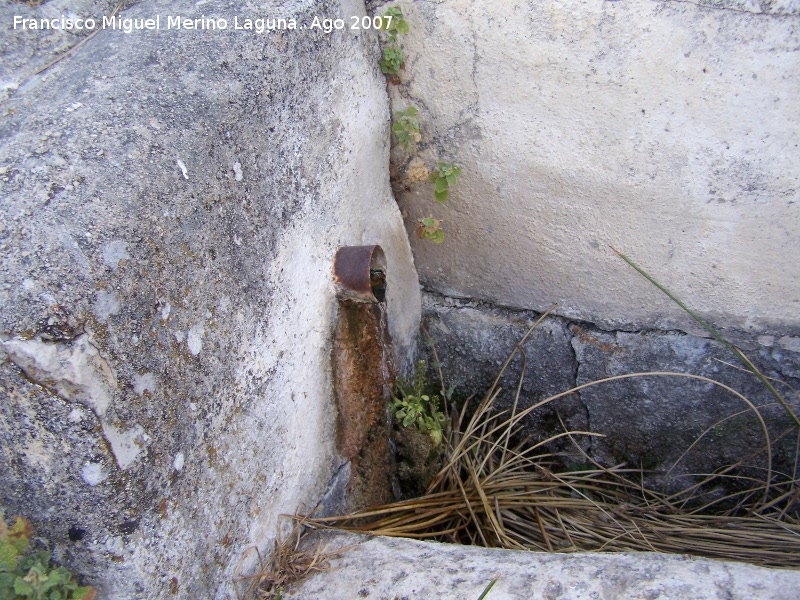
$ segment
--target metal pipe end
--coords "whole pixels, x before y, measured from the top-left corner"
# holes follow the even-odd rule
[[[381,247],[377,245],[368,246],[345,246],[338,249],[334,258],[333,275],[339,298],[359,302],[380,303],[385,301],[386,293],[386,262],[385,255]]]

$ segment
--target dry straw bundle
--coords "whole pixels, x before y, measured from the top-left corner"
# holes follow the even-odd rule
[[[295,522],[290,533],[283,538],[278,531],[271,557],[265,561],[256,547],[252,547],[242,556],[233,577],[234,588],[238,600],[248,599],[263,600],[278,600],[282,598],[284,589],[312,574],[329,570],[329,559],[349,549],[346,547],[328,552],[328,546],[324,547],[320,544],[312,548],[306,541],[308,531],[303,524],[303,518],[298,515],[294,515]],[[253,575],[239,575],[239,569],[250,552],[256,552],[259,566]]]
[[[648,551],[690,554],[777,567],[800,568],[800,492],[797,475],[797,457],[791,474],[773,470],[772,449],[777,440],[794,435],[800,446],[800,430],[794,426],[772,438],[759,409],[737,391],[711,379],[689,374],[658,372],[628,374],[593,382],[545,399],[524,410],[518,410],[524,366],[511,411],[494,411],[500,378],[518,351],[525,358],[522,344],[549,311],[534,324],[509,357],[494,384],[470,418],[466,419],[466,405],[459,415],[451,415],[453,425],[447,437],[445,464],[422,497],[363,510],[347,516],[303,520],[317,528],[333,527],[358,532],[524,550],[568,552],[583,551]],[[531,412],[586,387],[634,377],[680,377],[698,379],[721,387],[740,398],[756,416],[765,441],[758,454],[696,479],[696,483],[676,493],[659,492],[644,486],[646,472],[621,465],[610,467],[600,465],[581,449],[579,439],[599,433],[567,430],[562,421],[563,431],[535,444],[523,436],[522,420]],[[563,452],[554,450],[555,443],[567,441],[586,467],[578,471],[564,469]],[[734,490],[721,497],[707,492],[722,483]],[[779,401],[796,423],[792,407],[780,396]],[[744,468],[757,458],[762,469]]]

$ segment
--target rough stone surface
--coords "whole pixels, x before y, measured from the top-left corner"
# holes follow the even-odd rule
[[[542,438],[561,432],[556,410],[570,428],[604,434],[605,438],[586,438],[584,449],[605,466],[626,463],[654,471],[653,484],[659,481],[657,474],[673,469],[672,476],[687,473],[708,473],[717,467],[731,465],[755,452],[765,444],[764,430],[743,399],[708,381],[669,376],[653,376],[599,384],[558,400],[534,413],[528,423],[530,432]],[[772,440],[792,425],[786,413],[753,375],[738,368],[736,358],[717,341],[677,332],[650,330],[641,332],[603,331],[589,324],[552,317],[544,321],[523,345],[528,360],[519,405],[523,409],[548,397],[603,378],[639,372],[674,372],[706,377],[731,387],[751,401],[764,417]],[[512,310],[425,293],[423,321],[434,340],[449,386],[455,386],[454,398],[460,402],[473,393],[482,399],[514,346],[536,320],[537,313]],[[783,381],[778,387],[796,408],[798,401],[788,386],[798,389],[800,352],[788,349],[796,338],[748,340],[735,339],[764,374]],[[511,406],[523,364],[520,356],[509,365],[497,407],[505,410]],[[774,446],[775,466],[793,469],[796,437],[790,436]],[[700,442],[676,465],[679,456],[708,429]],[[754,469],[765,467],[764,454],[749,462]],[[682,481],[670,480],[670,486],[683,486]],[[433,360],[430,349],[420,347]]]
[[[239,31],[101,31],[70,56],[37,76],[27,76],[81,37],[66,33],[15,32],[7,27],[13,13],[40,16],[72,11],[110,15],[113,3],[72,4],[53,1],[39,7],[1,2],[4,99],[0,108],[0,316],[0,508],[29,517],[58,560],[99,588],[105,598],[231,598],[231,577],[246,548],[270,546],[279,514],[316,505],[333,476],[349,473],[345,457],[336,447],[336,417],[331,370],[331,350],[337,309],[331,273],[332,258],[339,245],[381,244],[388,258],[388,322],[400,363],[411,350],[419,318],[419,289],[409,247],[387,178],[389,110],[374,36],[347,31],[297,30],[256,33]],[[360,3],[298,1],[261,4],[215,0],[200,3],[152,0],[124,8],[121,17],[281,17],[310,25],[312,19],[364,13]]]
[[[332,570],[314,575],[289,591],[284,597],[299,600],[349,600],[356,598],[391,600],[477,598],[492,579],[499,578],[487,597],[496,600],[526,599],[565,600],[604,600],[669,598],[676,600],[707,600],[713,598],[779,600],[795,600],[800,582],[800,573],[685,556],[647,553],[601,554],[549,554],[469,547],[390,538],[327,534],[325,543],[332,542],[331,549],[353,545],[331,561]]]
[[[60,19],[62,15],[68,19],[81,19],[92,18],[98,15],[111,15],[118,3],[113,0],[50,0],[35,9],[25,3],[6,1],[0,4],[0,17],[4,33],[0,38],[0,54],[3,58],[0,68],[0,100],[6,100],[28,81],[34,82],[36,72],[50,63],[67,50],[75,46],[91,34],[91,30],[60,29]],[[14,29],[14,17],[59,20],[59,29],[39,29],[23,28],[21,23]]]
[[[662,472],[672,468],[672,476],[684,473],[708,473],[716,467],[732,464],[759,451],[766,443],[763,427],[745,400],[708,381],[669,376],[647,376],[601,384],[582,390],[579,395],[587,408],[591,430],[607,437],[592,441],[594,457],[606,464],[627,463]],[[677,372],[705,377],[730,387],[758,407],[772,441],[793,425],[789,416],[754,376],[736,368],[739,363],[732,353],[715,341],[675,332],[594,332],[577,324],[570,327],[575,334],[571,341],[579,365],[576,383],[581,385],[608,377],[637,372]],[[785,368],[771,357],[767,348],[753,348],[753,359],[765,375],[779,378],[797,390],[798,379],[784,377]],[[791,437],[773,445],[774,458],[785,472],[791,472],[794,461],[796,437]],[[797,407],[798,400],[786,385],[778,385],[785,397]],[[762,454],[748,463],[759,470],[766,467],[766,455]],[[697,438],[702,438],[679,463],[675,463]],[[796,366],[800,354],[792,353],[785,361]]]
[[[432,184],[400,181],[396,189],[411,232],[417,219],[433,214],[443,220],[446,238],[442,246],[411,237],[420,276],[426,288],[454,297],[475,298],[510,307],[543,310],[557,300],[559,314],[613,329],[678,329],[684,322],[682,312],[609,251],[609,244],[628,254],[697,310],[721,326],[777,336],[800,334],[800,263],[795,259],[800,227],[798,211],[800,196],[800,43],[800,3],[737,0],[629,2],[582,0],[554,3],[515,0],[418,2],[399,0],[411,29],[401,40],[406,59],[400,85],[391,87],[394,111],[418,106],[422,137],[419,154],[432,168],[437,160],[459,163],[464,172],[445,205],[434,203]],[[396,148],[393,160],[402,166],[407,159]]]
[[[483,304],[425,294],[423,321],[436,346],[447,388],[453,387],[453,399],[459,407],[470,395],[473,408],[482,400],[516,345],[535,322],[537,314],[508,311]],[[523,345],[524,357],[520,354],[510,363],[498,385],[501,390],[494,405],[500,410],[511,409],[519,388],[518,410],[525,409],[542,400],[574,386],[577,366],[570,342],[572,336],[565,323],[554,318],[541,323]],[[536,411],[527,422],[528,434],[545,435],[559,428],[555,407],[570,426],[576,429],[583,429],[587,426],[586,409],[576,397],[568,397],[559,401],[555,406]],[[426,344],[421,344],[419,352],[428,354],[430,366],[435,360]],[[524,363],[525,375],[520,389],[518,384]],[[436,375],[432,369],[430,379],[435,382]]]

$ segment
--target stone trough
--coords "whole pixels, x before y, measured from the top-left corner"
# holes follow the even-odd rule
[[[0,1],[0,510],[31,519],[40,545],[108,600],[235,599],[234,574],[256,569],[253,548],[267,556],[286,515],[316,508],[329,515],[397,497],[386,407],[396,371],[407,376],[420,355],[419,323],[438,340],[442,362],[459,399],[484,389],[527,325],[554,300],[562,305],[526,347],[535,370],[523,385],[526,403],[594,378],[635,369],[695,369],[759,393],[749,376],[729,367],[723,349],[609,253],[607,243],[633,249],[702,314],[753,355],[765,372],[800,387],[798,109],[799,2],[706,1],[633,3],[575,0],[563,3],[451,0],[397,3],[412,25],[403,42],[406,66],[390,85],[379,69],[381,35],[373,30],[312,27],[317,21],[352,23],[384,9],[381,1],[96,0]],[[488,598],[799,598],[798,573],[682,556],[525,553],[325,533],[333,548],[353,545],[285,598],[476,598],[489,581],[500,576]],[[692,409],[714,421],[736,404],[702,387],[641,386],[573,396],[563,414],[574,427],[601,427],[613,436],[589,449],[599,458],[662,468],[687,441],[670,428]],[[420,107],[422,159],[457,161],[465,170],[446,205],[433,205],[430,183],[391,187],[389,165],[406,159],[391,148],[391,115],[413,103]],[[187,19],[199,28],[64,30],[13,26],[62,18]],[[341,248],[371,248],[355,288],[344,294],[336,259]],[[409,234],[434,209],[448,228],[445,244],[436,247]],[[730,428],[724,450],[711,449],[702,460],[749,450],[760,441],[741,428]],[[265,31],[232,27],[267,16],[297,25]],[[694,432],[707,421],[688,420]]]

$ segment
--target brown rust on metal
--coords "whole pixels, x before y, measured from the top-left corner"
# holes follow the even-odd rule
[[[390,450],[387,411],[394,383],[394,371],[391,358],[391,348],[384,306],[386,287],[386,258],[379,245],[340,247],[334,259],[333,276],[337,288],[338,312],[332,355],[335,394],[337,409],[337,446],[342,455],[351,461],[351,479],[348,484],[347,499],[347,511],[389,501],[393,498],[391,484],[394,471],[394,460]]]
[[[347,246],[339,248],[334,259],[333,274],[334,279],[340,299],[347,299],[359,302],[381,302],[385,301],[386,283],[386,262],[384,253],[380,246],[376,245],[368,246]]]
[[[332,355],[335,395],[337,407],[337,448],[352,463],[351,476],[347,492],[347,511],[375,504],[385,503],[393,499],[391,486],[394,464],[389,445],[387,407],[394,384],[394,371],[389,353],[391,345],[383,313],[379,304],[344,300],[339,303],[339,316],[336,328]]]

